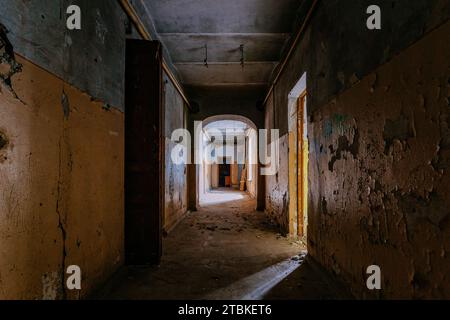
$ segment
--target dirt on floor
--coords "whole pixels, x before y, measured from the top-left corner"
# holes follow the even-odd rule
[[[282,236],[262,212],[255,211],[256,203],[246,193],[235,191],[226,191],[222,189],[209,194],[208,200],[195,212],[189,213],[163,241],[163,257],[159,266],[151,267],[126,267],[99,292],[96,298],[105,299],[264,299],[322,299],[338,297],[319,273],[313,269],[305,258],[306,250],[302,244]]]

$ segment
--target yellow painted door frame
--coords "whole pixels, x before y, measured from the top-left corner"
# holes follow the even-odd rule
[[[308,157],[308,142],[305,136],[304,138],[305,120],[305,113],[306,91],[298,98],[297,105],[297,235],[300,239],[306,236],[306,230],[307,206],[307,198],[308,192],[307,179]]]

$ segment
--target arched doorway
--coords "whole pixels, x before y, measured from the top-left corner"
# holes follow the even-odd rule
[[[232,201],[240,197],[245,193],[255,200],[257,196],[258,167],[257,156],[257,130],[256,126],[252,121],[245,117],[237,115],[217,115],[205,119],[201,124],[201,130],[198,131],[202,138],[196,140],[201,144],[199,153],[201,161],[197,165],[198,184],[196,190],[200,205],[204,203]]]

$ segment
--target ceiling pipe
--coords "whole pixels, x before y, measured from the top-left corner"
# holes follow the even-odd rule
[[[277,83],[286,66],[286,65],[293,53],[300,40],[302,34],[306,28],[309,22],[313,12],[319,0],[314,0],[307,14],[301,27],[297,33],[295,38],[287,53],[284,57],[281,63],[275,78],[274,78],[267,94],[262,105],[265,106]]]
[[[127,15],[131,20],[135,26],[142,38],[146,40],[152,40],[151,36],[147,31],[132,5],[130,4],[129,0],[118,0]],[[162,63],[162,67],[165,72],[175,87],[178,92],[182,97],[184,101],[188,107],[191,112],[192,110],[191,105],[184,92],[182,87],[175,77],[170,69],[164,59],[163,59]]]

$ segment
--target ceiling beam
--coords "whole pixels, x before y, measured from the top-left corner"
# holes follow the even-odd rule
[[[197,81],[199,82],[190,81],[190,82],[185,84],[193,88],[235,88],[233,89],[239,88],[256,87],[267,88],[269,84],[268,82],[262,82],[254,83],[248,82],[244,83],[240,82],[211,82]]]
[[[239,62],[233,63],[226,62],[212,64],[208,63],[208,68],[202,63],[195,63],[189,64],[183,63],[175,65],[179,73],[184,84],[196,84],[194,85],[203,84],[259,84],[268,83],[271,74],[277,62],[263,63],[254,62],[252,63],[246,63],[242,66]]]
[[[198,32],[224,32],[235,33],[270,32],[290,33],[292,29],[292,22],[295,18],[297,9],[300,4],[301,0],[230,0],[222,1],[200,0],[191,1],[181,0],[168,0],[164,1],[146,0],[140,0],[145,2],[152,13],[155,25],[158,33],[185,32],[197,33]]]
[[[161,32],[163,33],[158,33],[161,37],[180,36],[188,36],[211,37],[223,36],[234,37],[277,37],[284,38],[289,37],[290,34],[288,33],[277,32],[265,33],[256,32],[252,33],[200,33],[202,32],[197,33],[185,32],[187,33],[181,32],[175,32],[167,33]]]

